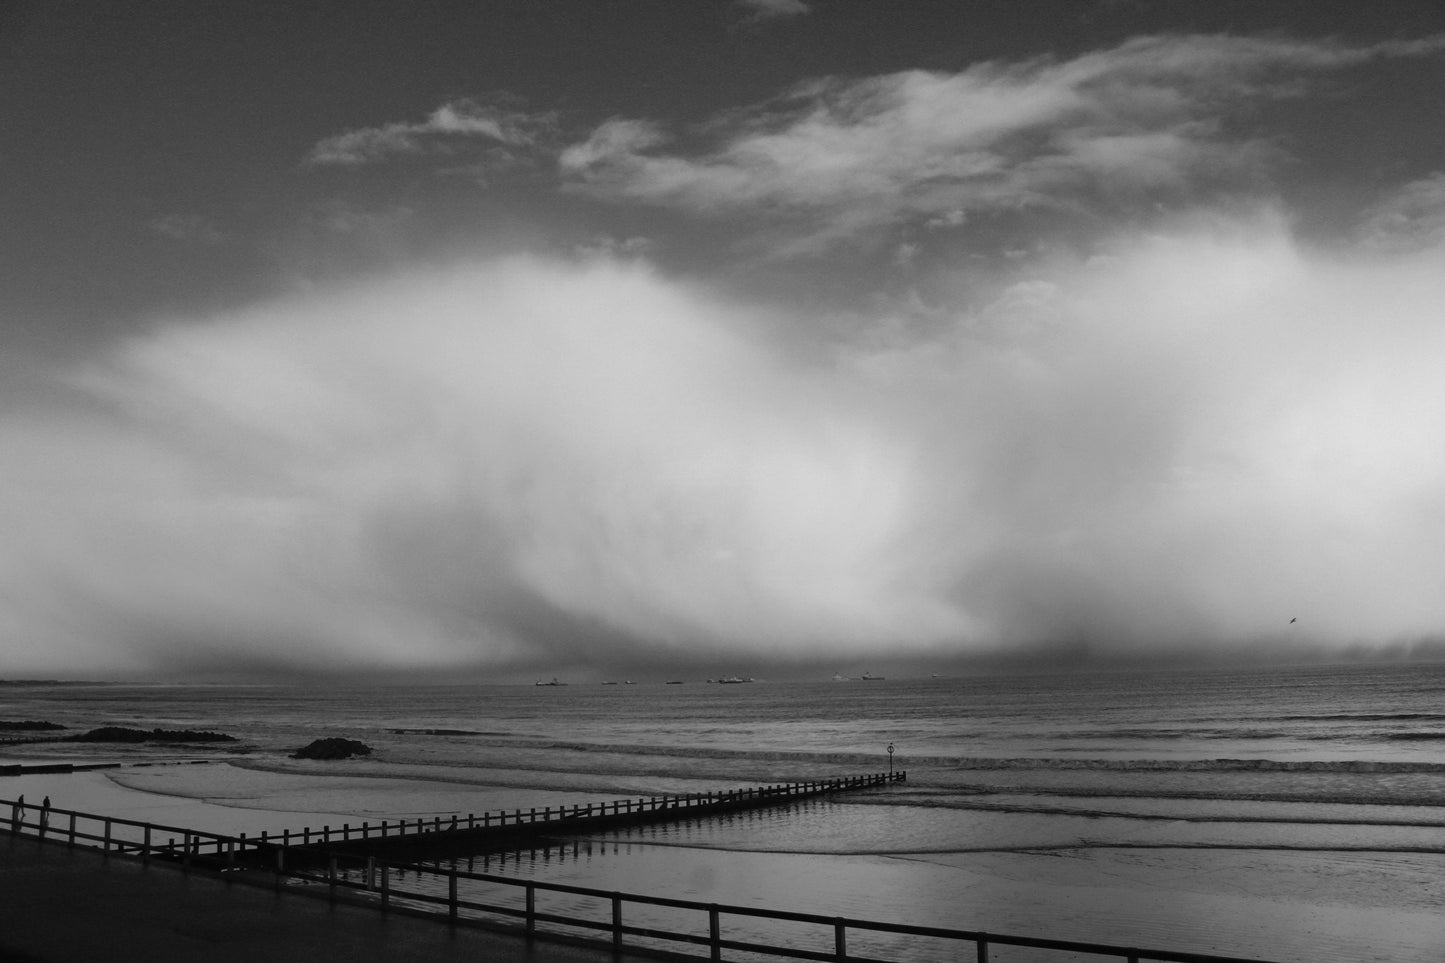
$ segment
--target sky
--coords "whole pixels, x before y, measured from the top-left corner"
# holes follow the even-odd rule
[[[490,0],[484,3],[8,2],[0,15],[0,678],[291,679],[352,676],[506,681],[735,674],[777,678],[1000,665],[1058,667],[1445,655],[1445,122],[1445,8],[1432,0],[1356,2]]]

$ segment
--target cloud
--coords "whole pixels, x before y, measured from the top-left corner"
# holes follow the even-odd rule
[[[172,214],[154,218],[147,223],[147,227],[154,232],[170,239],[185,243],[194,243],[209,246],[225,243],[230,237],[214,221],[204,216],[193,214]]]
[[[1445,401],[1441,247],[1348,258],[1303,249],[1276,220],[1179,224],[1146,237],[1118,236],[1100,257],[1033,262],[1030,277],[1000,278],[994,297],[937,297],[927,317],[878,315],[874,332],[802,344],[777,332],[819,323],[802,309],[761,310],[666,279],[639,262],[483,260],[316,291],[209,320],[167,323],[61,376],[45,399],[0,415],[0,445],[14,469],[0,479],[0,615],[14,665],[42,672],[262,670],[488,666],[492,669],[686,658],[726,663],[1021,651],[1064,644],[1104,656],[1269,649],[1295,615],[1319,652],[1425,637],[1445,623],[1440,542],[1445,533]]]
[[[423,122],[405,123],[397,122],[350,131],[324,139],[313,147],[306,160],[311,166],[358,166],[382,162],[399,156],[449,153],[458,142],[480,140],[506,160],[536,148],[550,136],[555,126],[555,115],[550,113],[529,113],[518,109],[516,98],[498,97],[489,102],[467,99],[455,100],[438,107]]]
[[[899,222],[960,218],[970,212],[1083,207],[1111,213],[1224,185],[1251,192],[1277,155],[1267,141],[1234,131],[1222,122],[1244,103],[1300,95],[1311,72],[1338,70],[1382,58],[1433,55],[1445,48],[1445,37],[1353,47],[1336,43],[1216,36],[1144,37],[1065,61],[1039,58],[1019,63],[985,62],[955,73],[912,70],[863,79],[826,78],[799,85],[777,100],[719,117],[693,133],[687,143],[707,142],[706,149],[681,151],[666,130],[644,120],[613,118],[561,153],[561,168],[572,190],[619,202],[639,202],[710,215],[739,212],[802,223],[812,239],[807,251]]]
[[[736,6],[748,11],[750,20],[754,22],[806,15],[812,12],[810,5],[802,0],[735,0]]]
[[[1438,246],[1445,238],[1445,172],[1436,172],[1430,176],[1408,183],[1367,211],[1359,232],[1364,242],[1370,246],[1389,249],[1412,249]]]

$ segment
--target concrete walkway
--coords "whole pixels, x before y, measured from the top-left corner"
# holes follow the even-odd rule
[[[0,963],[89,963],[96,960],[229,963],[290,959],[344,963],[460,961],[496,963],[637,963],[654,957],[613,954],[608,948],[581,947],[449,925],[443,920],[423,919],[239,884],[198,873],[188,875],[171,865],[104,856],[96,851],[0,833]]]

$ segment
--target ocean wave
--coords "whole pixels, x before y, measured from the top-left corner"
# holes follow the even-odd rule
[[[1035,803],[992,801],[987,796],[948,794],[933,797],[909,794],[869,800],[893,806],[1056,816],[1077,816],[1089,818],[1111,818],[1172,823],[1247,823],[1300,825],[1425,828],[1445,828],[1445,818],[1397,818],[1336,815],[1312,815],[1307,811],[1289,814],[1158,812],[1133,811],[1091,806],[1072,806]],[[1372,797],[1321,798],[1317,795],[1261,798],[1258,794],[1196,793],[1150,793],[1059,791],[1049,793],[1027,790],[1030,795],[1059,795],[1094,800],[1121,799],[1175,803],[1193,801],[1247,802],[1364,805],[1398,807],[1401,803],[1387,803]],[[1408,805],[1430,805],[1425,802],[1415,802]]]
[[[1429,713],[1414,712],[1410,713],[1337,713],[1305,714],[1270,717],[1256,717],[1256,721],[1376,721],[1382,722],[1395,721],[1431,721],[1440,722],[1445,721],[1445,713]]]
[[[1257,758],[1160,759],[1152,758],[1078,758],[1046,756],[899,755],[894,759],[896,768],[912,767],[978,770],[1082,770],[1172,772],[1246,772],[1445,773],[1445,762],[1417,762],[1397,760],[1342,759],[1284,760]],[[839,764],[876,767],[881,761],[877,753],[831,752],[796,750],[734,749],[708,746],[609,744],[547,740],[507,740],[505,747],[547,749],[589,753],[705,759],[709,758]]]

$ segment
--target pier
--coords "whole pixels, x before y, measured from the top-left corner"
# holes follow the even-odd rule
[[[643,797],[590,805],[334,827],[236,837],[30,804],[22,811],[15,800],[0,800],[0,833],[9,833],[8,847],[32,843],[65,851],[81,847],[128,861],[156,864],[225,881],[408,917],[433,919],[454,927],[495,931],[580,949],[589,947],[610,952],[615,960],[641,958],[720,961],[739,951],[771,958],[867,963],[917,959],[922,946],[932,944],[939,958],[968,958],[988,963],[991,947],[1023,947],[1085,954],[1128,963],[1265,963],[1245,958],[893,923],[613,891],[453,868],[420,859],[414,853],[459,845],[503,848],[543,837],[604,830],[786,803],[832,793],[883,786],[906,779],[904,771],[815,782],[791,783],[720,792]]]
[[[673,794],[612,800],[593,804],[508,810],[475,814],[370,823],[284,832],[281,837],[262,837],[261,843],[280,844],[292,859],[306,859],[328,854],[359,856],[418,857],[441,854],[475,854],[528,845],[540,838],[584,834],[786,804],[808,798],[880,787],[906,780],[906,771],[699,793]]]

